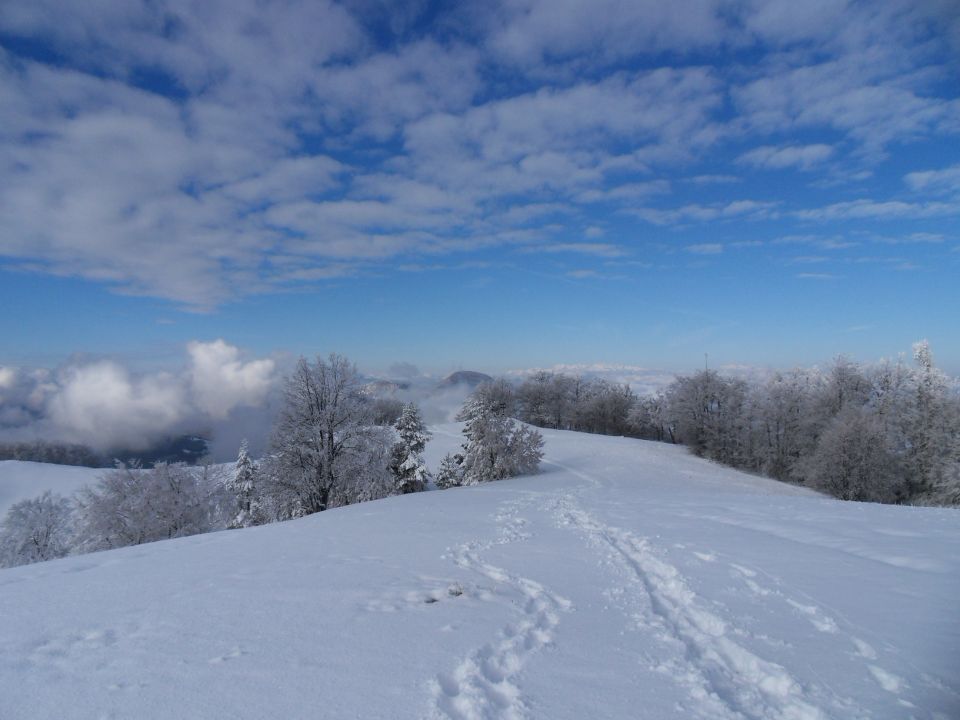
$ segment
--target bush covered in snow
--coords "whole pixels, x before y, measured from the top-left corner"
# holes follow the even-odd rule
[[[535,472],[543,456],[543,438],[537,431],[514,420],[508,414],[512,408],[512,394],[508,385],[501,380],[481,386],[469,397],[457,419],[465,422],[463,452],[446,457],[437,476],[437,486],[442,487],[477,484]]]

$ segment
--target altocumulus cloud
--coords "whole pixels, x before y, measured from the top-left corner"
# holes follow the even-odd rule
[[[897,145],[946,137],[960,128],[960,105],[950,85],[960,23],[952,2],[892,0],[874,3],[700,0],[691,2],[503,0],[484,4],[229,0],[86,3],[34,0],[0,6],[0,262],[23,271],[83,277],[124,293],[164,298],[192,310],[207,310],[248,295],[379,272],[388,266],[444,266],[437,256],[550,245],[578,260],[608,256],[579,237],[634,222],[656,229],[707,223],[833,222],[886,216],[910,200],[921,218],[960,215],[953,168],[911,168],[910,189],[939,192],[937,205],[895,196],[904,186],[855,186]],[[768,183],[737,182],[741,175],[801,172],[805,183],[819,174],[871,198],[871,207],[827,204],[794,192],[782,209],[761,195]],[[164,379],[149,387],[127,377],[127,402],[163,417]],[[105,366],[82,374],[82,382],[123,385],[123,374]],[[604,235],[619,255],[634,252],[615,231]],[[710,198],[688,178],[714,178]]]

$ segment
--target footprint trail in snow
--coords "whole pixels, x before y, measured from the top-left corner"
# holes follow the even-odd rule
[[[528,705],[522,695],[518,682],[518,675],[531,656],[554,640],[554,630],[560,621],[560,612],[571,610],[571,603],[532,579],[511,573],[482,559],[481,554],[495,545],[523,542],[531,536],[525,529],[526,521],[518,515],[522,504],[515,501],[504,504],[496,517],[500,535],[495,541],[483,543],[474,542],[461,545],[447,553],[457,566],[476,573],[494,583],[498,593],[507,595],[520,606],[521,617],[500,630],[497,638],[472,652],[452,672],[439,674],[432,685],[436,717],[458,720],[476,720],[498,718],[510,720],[528,717]]]
[[[631,606],[632,619],[642,627],[654,628],[660,637],[676,647],[675,657],[665,669],[679,682],[686,685],[695,710],[704,717],[797,720],[824,720],[838,713],[848,718],[868,717],[867,713],[847,699],[836,697],[827,688],[804,686],[783,666],[765,659],[736,641],[739,629],[712,610],[708,601],[697,596],[677,568],[652,547],[648,539],[603,523],[582,507],[575,491],[560,495],[555,504],[556,519],[560,526],[575,529],[626,578],[630,592],[640,594]],[[593,487],[599,486],[596,478],[556,462],[552,464],[585,480]],[[742,574],[752,582],[749,569]],[[764,591],[754,582],[758,592]]]

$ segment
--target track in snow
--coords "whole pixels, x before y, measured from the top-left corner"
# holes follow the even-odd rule
[[[601,522],[582,507],[575,492],[566,492],[555,502],[557,525],[577,530],[593,548],[604,552],[643,596],[634,600],[635,618],[643,625],[659,629],[661,637],[674,643],[680,651],[668,669],[677,680],[685,685],[697,708],[705,717],[760,720],[822,720],[840,712],[846,718],[868,717],[862,709],[822,688],[804,687],[782,666],[764,659],[734,640],[736,629],[709,608],[708,603],[694,593],[679,571],[652,548],[648,540]],[[832,621],[811,606],[802,606],[801,611],[825,629]],[[571,473],[595,487],[600,486],[599,481],[587,474],[557,462],[549,462],[554,466]],[[754,582],[757,591],[764,591]]]
[[[456,720],[520,719],[527,716],[528,706],[522,696],[518,681],[520,671],[533,654],[553,641],[555,628],[560,620],[560,613],[571,609],[571,603],[534,580],[511,573],[482,559],[480,554],[495,545],[521,542],[531,537],[525,530],[526,522],[519,514],[522,504],[515,501],[503,505],[495,518],[499,531],[498,538],[493,542],[463,544],[451,550],[447,555],[460,567],[476,573],[493,582],[498,592],[507,594],[521,607],[522,617],[501,630],[497,639],[473,651],[451,673],[440,673],[431,685],[435,706],[434,716]]]

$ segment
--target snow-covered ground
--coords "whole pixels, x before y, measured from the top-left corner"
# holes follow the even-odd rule
[[[0,718],[43,718],[777,718],[781,719],[960,718],[960,511],[843,503],[691,458],[681,448],[632,440],[547,431],[547,459],[539,475],[470,488],[406,496],[336,510],[287,523],[163,542],[0,571]],[[459,442],[457,425],[439,426],[429,449],[431,465]]]
[[[94,484],[103,470],[97,469],[8,460],[0,462],[0,520],[6,513],[10,506],[20,501],[38,496],[47,490],[66,496],[72,495],[85,485]]]

